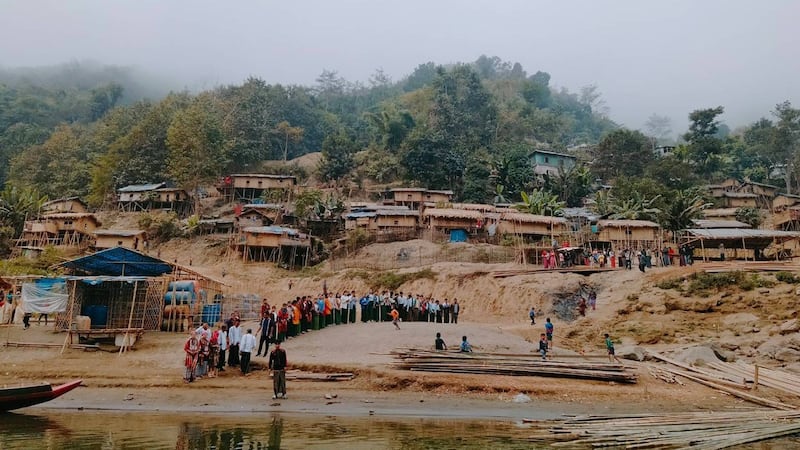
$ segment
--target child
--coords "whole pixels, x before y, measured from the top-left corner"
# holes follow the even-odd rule
[[[535,323],[535,310],[533,306],[532,306],[529,312],[529,317],[531,320],[531,325],[534,325]]]
[[[542,357],[542,361],[547,361],[548,341],[546,337],[546,334],[542,333],[540,337],[539,346],[539,351]]]
[[[467,338],[466,336],[462,336],[462,341],[460,347],[460,352],[472,352],[472,348],[470,344],[468,343]]]
[[[392,319],[392,324],[397,328],[395,329],[400,330],[399,323],[398,325],[399,319],[399,313],[396,308],[393,307],[390,313],[390,315]]]
[[[554,328],[550,318],[546,318],[545,328],[545,332],[548,344],[548,349],[552,349],[553,334]]]
[[[435,343],[435,348],[437,351],[442,350],[447,350],[447,347],[445,343],[441,337],[441,333],[436,332],[436,336]]]
[[[607,349],[609,360],[609,362],[614,362],[615,360],[618,364],[622,362],[615,356],[615,351],[614,344],[610,337],[608,333],[607,333],[603,336],[605,336],[605,342]]]

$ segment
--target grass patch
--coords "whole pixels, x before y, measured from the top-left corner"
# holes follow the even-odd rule
[[[774,274],[777,281],[785,283],[794,284],[800,283],[800,277],[795,276],[792,272],[781,271]]]
[[[654,285],[663,290],[680,290],[683,280],[683,279],[679,277],[677,278],[671,278],[659,281]]]
[[[360,278],[366,282],[373,291],[385,289],[393,291],[397,290],[401,286],[406,283],[420,279],[427,279],[436,280],[437,273],[428,268],[416,272],[400,273],[391,272],[391,271],[375,273],[364,271],[352,271],[348,273],[348,278]]]
[[[664,290],[676,290],[687,295],[707,296],[712,292],[718,292],[726,290],[737,289],[744,291],[749,291],[756,288],[767,287],[773,287],[776,283],[757,274],[750,274],[740,271],[732,271],[734,272],[716,273],[697,272],[692,274],[686,278],[672,278],[660,281],[655,286]],[[684,286],[684,281],[688,281],[688,285]]]

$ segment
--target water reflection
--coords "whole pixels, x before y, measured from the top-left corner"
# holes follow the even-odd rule
[[[38,412],[34,415],[14,414],[0,415],[0,449],[45,449],[49,450],[74,449],[164,449],[187,450],[203,449],[224,450],[311,449],[344,448],[348,450],[371,449],[470,449],[501,448],[516,449],[551,448],[546,444],[527,440],[536,430],[519,424],[482,420],[394,419],[372,417],[339,417],[287,415],[246,415],[185,413],[181,414],[74,412]],[[737,448],[766,449],[800,448],[800,441],[795,437]]]

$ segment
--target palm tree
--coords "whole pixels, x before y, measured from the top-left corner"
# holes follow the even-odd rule
[[[559,216],[563,214],[563,209],[565,206],[565,202],[559,201],[558,196],[544,190],[538,189],[533,189],[530,194],[523,192],[520,193],[522,198],[523,204],[514,206],[520,211],[536,215],[555,216]]]
[[[612,210],[612,204],[614,200],[609,190],[605,190],[596,191],[594,199],[594,203],[592,207],[593,212],[600,216],[605,216],[611,214]]]
[[[496,194],[493,198],[493,204],[503,204],[508,203],[508,200],[503,196],[504,186],[501,184],[497,184],[495,187],[495,194]]]
[[[654,219],[661,211],[653,206],[660,197],[660,195],[657,195],[651,199],[647,199],[642,195],[637,192],[632,197],[625,199],[613,199],[611,205],[611,212],[610,219],[644,220]]]
[[[713,204],[706,202],[702,196],[695,189],[679,190],[673,195],[670,198],[660,220],[662,227],[674,233],[692,226],[694,220],[702,217],[702,211]]]
[[[44,204],[48,200],[46,196],[40,194],[37,189],[29,188],[19,188],[8,185],[0,194],[0,224],[7,226],[12,227],[17,235],[22,231],[26,219],[36,217],[40,212]]]

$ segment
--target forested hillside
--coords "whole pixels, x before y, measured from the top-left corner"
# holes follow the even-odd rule
[[[440,66],[432,62],[419,65],[405,78],[395,81],[379,70],[365,83],[345,81],[334,71],[323,71],[314,86],[271,85],[257,78],[197,93],[175,92],[154,99],[126,69],[67,65],[56,68],[0,71],[0,181],[28,196],[53,198],[78,194],[98,206],[121,185],[168,180],[190,190],[231,172],[260,170],[263,160],[290,159],[313,151],[324,153],[317,178],[335,183],[391,182],[402,181],[433,189],[453,189],[459,200],[479,202],[520,201],[523,191],[531,212],[551,210],[540,205],[553,202],[574,207],[601,184],[615,184],[612,194],[601,192],[596,200],[598,210],[636,219],[682,206],[671,203],[682,197],[691,205],[702,200],[691,188],[730,176],[780,184],[794,193],[798,184],[797,157],[800,138],[800,111],[783,102],[757,122],[732,132],[721,122],[722,106],[688,112],[691,125],[671,155],[657,158],[653,149],[670,136],[670,123],[657,115],[652,116],[646,133],[621,128],[610,120],[597,86],[589,86],[576,93],[554,88],[548,72],[529,73],[519,64],[483,56],[471,63]],[[530,169],[529,152],[535,148],[574,153],[581,163],[565,173],[537,179]]]

